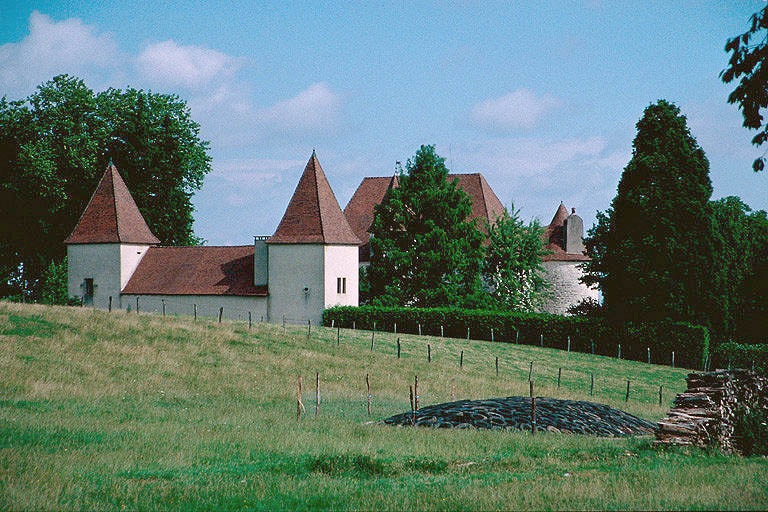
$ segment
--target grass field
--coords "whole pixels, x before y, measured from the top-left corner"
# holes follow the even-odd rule
[[[418,374],[422,406],[449,400],[451,379],[455,380],[456,399],[496,397],[527,393],[530,360],[537,395],[594,400],[655,421],[664,415],[675,393],[684,389],[685,370],[583,354],[500,343],[402,336],[402,359],[395,358],[395,336],[379,333],[371,352],[371,332],[343,330],[337,347],[336,330],[315,328],[308,339],[306,327],[255,324],[251,330],[243,324],[94,311],[86,309],[0,303],[0,510],[236,510],[263,509],[763,509],[768,508],[768,459],[746,459],[713,451],[656,448],[649,439],[605,439],[568,435],[396,428],[367,424],[365,374],[370,373],[375,420],[409,409],[408,386]],[[296,380],[303,374],[305,417],[296,421]],[[314,416],[315,372],[320,371],[322,399],[319,416]],[[595,373],[595,396],[589,397],[590,371]],[[664,385],[664,405],[658,406],[658,385]],[[631,380],[631,398],[625,404],[626,380]],[[426,342],[432,345],[432,363],[426,361]],[[558,368],[563,368],[561,389],[556,386]],[[464,367],[459,369],[459,351],[464,350]],[[495,357],[500,360],[500,376],[495,375]]]

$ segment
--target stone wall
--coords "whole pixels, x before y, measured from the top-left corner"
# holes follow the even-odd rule
[[[768,408],[768,379],[748,370],[721,370],[713,372],[688,374],[686,392],[678,394],[674,401],[674,406],[669,412],[667,417],[658,422],[657,443],[668,444],[701,446],[716,445],[727,451],[736,451],[734,432],[737,410],[742,407],[747,411],[757,408]]]
[[[546,261],[542,263],[544,270],[544,278],[549,285],[542,303],[542,311],[555,314],[565,314],[568,308],[587,298],[599,299],[599,293],[597,289],[590,288],[578,281],[583,271],[579,268],[580,262],[562,261]]]

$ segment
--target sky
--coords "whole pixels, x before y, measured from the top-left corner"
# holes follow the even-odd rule
[[[715,198],[737,195],[754,209],[768,209],[768,172],[753,173],[750,162],[764,151],[749,144],[754,133],[744,128],[739,110],[726,102],[731,88],[718,78],[729,57],[723,50],[726,39],[747,30],[749,16],[766,4],[762,1],[613,1],[601,0],[486,2],[465,0],[426,2],[295,2],[237,1],[189,3],[177,1],[19,1],[0,4],[0,94],[16,100],[32,94],[38,85],[61,73],[79,76],[95,91],[131,86],[185,98],[209,145],[213,169],[194,198],[195,233],[212,245],[252,243],[252,235],[272,235],[314,148],[342,209],[364,177],[392,175],[397,161],[405,163],[422,144],[434,144],[453,173],[481,172],[507,208],[513,203],[524,220],[537,218],[547,225],[561,201],[581,214],[588,228],[613,199],[621,173],[631,157],[635,125],[648,105],[663,97],[678,105],[709,160]]]

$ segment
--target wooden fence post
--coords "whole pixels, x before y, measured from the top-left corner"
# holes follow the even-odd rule
[[[594,373],[591,373],[591,377],[590,392],[590,396],[593,396],[594,386]]]
[[[672,352],[671,365],[673,369],[675,366],[675,354],[673,350]]]
[[[369,374],[367,372],[366,375],[367,397],[367,408],[368,416],[370,419],[371,415],[371,402],[372,398],[370,386]]]
[[[516,330],[516,335],[515,344],[519,344],[519,330]]]
[[[494,339],[494,329],[492,328],[490,330],[491,340],[493,343]]]
[[[532,435],[535,435],[537,429],[536,422],[536,400],[534,394],[534,383],[531,381],[529,381],[530,392],[531,404],[531,427]]]
[[[659,406],[663,405],[662,404],[663,394],[663,385],[660,385],[659,390]]]
[[[250,310],[248,313],[248,319],[249,331],[252,327],[252,316]]]
[[[533,361],[531,361],[529,367],[529,381],[533,380],[532,379]]]
[[[651,364],[651,358],[650,351],[650,347],[647,347],[647,360],[648,364]]]
[[[498,356],[496,356],[495,361],[495,365],[496,377],[500,376],[499,375],[499,361]]]
[[[162,307],[162,317],[164,318],[166,316],[165,305],[165,300],[163,299],[161,299]]]
[[[195,322],[197,319],[197,305],[195,304],[193,304],[193,308],[194,320]]]
[[[444,327],[442,324],[440,327],[441,337],[444,337]]]
[[[374,349],[375,333],[375,331],[372,331],[371,338],[371,345],[370,349],[371,353]]]
[[[540,347],[543,347],[543,333],[541,333],[540,336]]]
[[[310,337],[311,335],[311,319],[308,319],[308,329],[307,336]]]
[[[627,387],[626,391],[625,402],[628,402],[628,400],[630,392],[630,380],[627,380]]]
[[[301,373],[298,377],[298,381],[297,404],[297,421],[300,421],[302,412],[304,408],[302,401],[302,378]]]
[[[455,401],[455,379],[453,378],[451,378],[451,393],[450,397],[451,401]]]
[[[414,393],[413,386],[409,385],[410,396],[411,416],[411,423],[414,424],[415,411],[414,404]]]
[[[416,374],[414,384],[414,406],[416,411],[420,410],[419,409],[419,403],[418,382],[418,377]]]
[[[335,319],[332,319],[332,323],[331,328],[334,328],[335,326]]]
[[[357,321],[353,320],[353,330],[356,330],[356,322]]]
[[[428,362],[432,363],[431,362],[431,345],[429,344],[427,344],[427,348]]]
[[[111,312],[112,308],[112,303],[113,297],[111,296],[109,296],[108,312]]]
[[[221,323],[223,315],[223,307],[220,307],[219,310],[219,316],[218,320],[220,324]]]
[[[467,340],[471,339],[470,338],[470,329],[471,328],[467,327]]]
[[[591,352],[594,356],[595,351],[594,353],[594,339],[592,339],[591,342]]]
[[[558,371],[557,388],[558,389],[560,389],[561,385],[561,376],[562,368],[559,368]]]
[[[397,358],[400,359],[401,355],[401,348],[400,339],[398,336],[397,341]]]
[[[421,336],[422,334],[421,324],[419,322],[418,324],[418,335]]]
[[[568,336],[567,341],[567,352],[570,352],[571,346],[571,340],[570,336]]]
[[[397,334],[397,324],[395,321],[394,326],[394,334]]]
[[[316,403],[315,416],[317,417],[319,413],[320,399],[320,379],[319,372],[316,372]]]
[[[341,325],[337,326],[337,346],[340,345],[340,326]]]
[[[139,311],[139,296],[137,296],[136,299],[136,312],[138,315]]]
[[[464,352],[462,349],[460,356],[460,368],[463,368],[463,356]]]
[[[621,344],[618,344],[618,351],[617,358],[620,359],[621,359]]]

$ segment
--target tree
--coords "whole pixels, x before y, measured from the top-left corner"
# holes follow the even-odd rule
[[[735,37],[727,39],[724,51],[732,53],[728,65],[720,74],[723,82],[728,83],[738,79],[739,83],[733,91],[728,95],[728,102],[732,104],[737,103],[743,115],[743,126],[749,129],[761,130],[752,138],[752,143],[757,146],[762,145],[768,138],[768,125],[764,124],[761,110],[768,106],[768,7],[765,7],[750,17],[750,28],[745,32]],[[765,164],[765,154],[753,161],[753,168],[755,172],[763,171]],[[749,44],[755,35],[761,38],[757,44]]]
[[[436,154],[433,146],[421,146],[412,160],[407,161],[406,172],[400,172],[399,186],[389,190],[380,204],[376,206],[372,225],[370,229],[372,254],[369,275],[372,304],[423,307],[470,305],[477,300],[481,291],[479,274],[482,258],[481,246],[482,236],[473,223],[467,220],[471,212],[470,200],[454,181],[449,183],[447,179],[448,172],[443,159]]]
[[[28,98],[16,101],[0,100],[0,217],[0,296],[19,292],[8,280],[29,284],[29,294],[40,296],[40,276],[52,261],[61,263],[66,252],[62,242],[75,226],[109,160],[113,160],[130,189],[151,230],[166,245],[195,244],[200,242],[192,233],[192,194],[201,187],[203,178],[211,170],[207,143],[199,139],[199,125],[192,120],[185,102],[176,96],[157,94],[129,88],[125,90],[112,89],[96,94],[77,78],[61,75],[42,85]]]
[[[486,247],[482,270],[484,281],[487,286],[494,305],[497,309],[535,311],[538,300],[545,283],[541,261],[546,252],[541,240],[543,230],[536,219],[526,226],[519,217],[519,211],[512,206],[493,224],[485,224],[488,235],[488,243]]]
[[[713,295],[719,279],[714,268],[713,221],[709,199],[712,193],[708,161],[687,127],[685,118],[674,104],[661,100],[645,109],[644,114],[637,124],[637,135],[633,143],[633,154],[620,179],[617,194],[607,212],[598,212],[597,223],[588,233],[585,244],[592,260],[585,264],[584,283],[599,286],[603,294],[606,315],[620,321],[637,321],[671,319],[708,324],[714,301]]]

